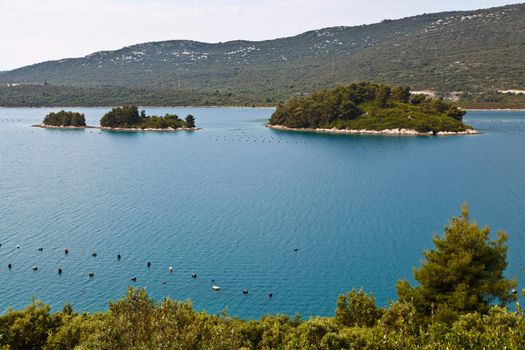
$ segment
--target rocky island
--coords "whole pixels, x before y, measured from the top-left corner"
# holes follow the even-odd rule
[[[189,114],[185,119],[181,119],[175,114],[167,114],[164,116],[148,116],[144,110],[139,113],[137,106],[129,105],[131,106],[116,107],[102,117],[100,121],[100,126],[90,126],[86,125],[85,115],[77,112],[65,111],[55,112],[50,113],[46,116],[41,124],[32,125],[34,127],[68,129],[73,129],[88,128],[115,131],[188,131],[201,130],[195,126],[195,117]]]
[[[70,129],[83,128],[87,127],[85,118],[84,114],[76,112],[62,110],[56,113],[52,112],[47,115],[46,116],[41,124],[33,125],[37,127],[48,128],[66,128]]]
[[[100,119],[101,130],[128,131],[187,131],[198,130],[195,125],[195,119],[192,115],[188,115],[185,119],[180,119],[176,114],[167,114],[163,117],[157,116],[148,116],[144,110],[139,113],[137,106],[129,105],[131,106],[126,106],[114,108]]]
[[[438,99],[433,99],[421,94],[411,95],[409,87],[391,87],[386,85],[363,82],[325,90],[301,97],[294,97],[284,104],[279,105],[269,121],[268,127],[281,130],[352,134],[416,135],[459,135],[478,134],[478,131],[463,123],[462,119],[466,112],[453,103]]]

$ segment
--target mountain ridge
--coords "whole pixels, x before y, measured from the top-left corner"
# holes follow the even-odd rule
[[[236,40],[216,43],[207,43],[191,40],[168,40],[136,44],[113,50],[98,51],[83,57],[71,58],[43,62],[0,73],[0,84],[47,85],[93,89],[99,88],[196,91],[209,94],[244,96],[257,96],[257,101],[271,104],[285,99],[291,95],[299,95],[333,86],[365,80],[398,85],[409,85],[418,90],[430,89],[443,93],[453,92],[478,93],[525,87],[525,67],[520,63],[525,54],[525,3],[471,11],[453,11],[421,15],[357,26],[338,26],[308,31],[298,35],[261,41]],[[2,93],[0,88],[0,105]]]

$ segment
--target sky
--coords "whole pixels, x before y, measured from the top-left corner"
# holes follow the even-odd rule
[[[395,19],[424,13],[485,8],[513,3],[518,1],[477,0],[282,0],[62,0],[0,0],[0,71],[7,70],[39,62],[70,57],[80,57],[97,51],[118,49],[122,47],[143,42],[182,39],[210,42],[221,42],[238,39],[261,40],[295,35],[309,30],[335,26],[351,26],[378,22],[384,19]]]

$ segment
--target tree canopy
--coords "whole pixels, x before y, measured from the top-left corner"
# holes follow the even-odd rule
[[[420,132],[430,132],[449,131],[454,132],[467,130],[469,127],[462,122],[462,118],[466,112],[454,104],[440,99],[430,99],[423,95],[410,96],[410,87],[401,86],[395,87],[367,82],[362,82],[320,91],[304,97],[294,97],[284,104],[279,105],[270,120],[270,125],[279,125],[294,128],[314,128],[361,129],[374,130],[395,129],[411,129]]]
[[[163,117],[157,116],[148,116],[144,110],[139,113],[138,106],[129,105],[131,106],[116,107],[102,117],[100,123],[102,127],[111,128],[129,128],[144,129],[148,128],[155,129],[166,129],[195,128],[195,118],[189,114],[184,121],[175,114],[167,114]]]
[[[465,313],[470,312],[486,312],[495,301],[505,305],[516,298],[511,290],[516,287],[516,282],[505,278],[503,274],[507,264],[506,260],[507,250],[505,244],[508,234],[498,231],[496,240],[492,241],[489,235],[491,230],[487,227],[481,228],[476,224],[470,221],[468,208],[466,204],[462,207],[461,216],[453,218],[446,227],[443,237],[435,235],[433,239],[435,248],[424,252],[425,259],[420,268],[414,270],[414,276],[419,285],[415,287],[410,286],[407,281],[399,281],[397,288],[399,297],[401,301],[413,303],[419,312],[428,315],[437,312]]]
[[[77,112],[67,111],[62,110],[56,113],[55,112],[49,113],[44,119],[42,124],[50,126],[77,127],[81,127],[86,126],[85,115]]]

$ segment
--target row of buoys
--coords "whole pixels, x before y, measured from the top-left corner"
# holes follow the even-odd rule
[[[212,291],[220,291],[221,287],[217,285],[212,285]],[[93,279],[95,275],[94,272],[89,272],[88,276]],[[243,289],[242,293],[245,295],[249,294],[248,289]],[[64,250],[64,254],[68,255],[70,250],[66,247]],[[174,270],[173,266],[169,266],[168,270],[171,274]],[[197,274],[194,272],[192,272],[191,275],[192,278],[197,278]],[[138,277],[133,276],[130,281],[136,282]],[[38,271],[38,266],[33,266],[32,271]],[[58,274],[62,274],[63,272],[62,268],[58,268]],[[92,257],[97,257],[97,253],[92,251]],[[148,268],[151,267],[151,263],[149,260],[146,265]],[[117,260],[121,260],[121,255],[117,253]],[[8,265],[8,269],[12,269],[12,265],[10,262]],[[273,293],[269,293],[268,295],[270,299],[273,297]],[[43,247],[39,247],[38,250],[43,252]],[[294,251],[296,252],[300,249],[294,247]],[[20,245],[17,245],[16,248],[20,250]],[[165,280],[162,284],[166,284]],[[211,279],[212,283],[215,281]]]

